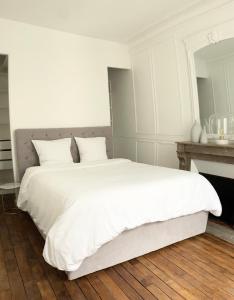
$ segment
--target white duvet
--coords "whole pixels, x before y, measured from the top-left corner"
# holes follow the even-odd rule
[[[46,261],[51,265],[61,270],[72,271],[77,270],[85,258],[95,253],[99,247],[116,237],[125,230],[134,228],[143,224],[158,221],[162,221],[202,211],[209,211],[218,217],[221,213],[221,205],[215,190],[205,178],[195,173],[166,168],[152,166],[136,163],[123,159],[110,160],[92,163],[84,163],[59,166],[32,167],[27,170],[22,181],[18,202],[20,208],[29,212],[37,226],[46,239],[43,254]]]

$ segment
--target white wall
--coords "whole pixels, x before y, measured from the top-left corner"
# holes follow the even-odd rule
[[[79,36],[16,22],[0,19],[0,54],[9,54],[9,96],[10,112],[11,132],[18,128],[59,127],[101,126],[110,124],[108,85],[107,67],[130,68],[129,54],[127,46],[111,42]]]
[[[188,58],[185,40],[189,37],[196,34],[200,31],[205,31],[204,35],[204,39],[210,39],[209,33],[213,26],[226,22],[233,19],[234,2],[230,2],[225,5],[221,5],[215,9],[206,10],[197,12],[190,12],[191,18],[180,16],[178,22],[169,20],[160,26],[148,31],[131,41],[130,48],[133,70],[135,97],[135,112],[136,120],[135,129],[135,134],[127,139],[134,142],[135,146],[131,146],[129,156],[136,157],[143,162],[172,167],[178,167],[178,161],[176,153],[176,141],[190,140],[190,131],[195,115],[193,103],[190,76],[190,67],[188,63]]]

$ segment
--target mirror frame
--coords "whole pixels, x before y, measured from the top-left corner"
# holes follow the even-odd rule
[[[194,57],[195,52],[203,48],[212,44],[215,44],[222,41],[227,39],[234,38],[234,20],[232,20],[221,24],[211,29],[201,31],[195,34],[184,39],[184,43],[186,48],[188,64],[189,84],[191,96],[192,106],[192,110],[193,122],[196,120],[200,121],[199,103],[198,94],[197,83],[195,63],[195,55]]]

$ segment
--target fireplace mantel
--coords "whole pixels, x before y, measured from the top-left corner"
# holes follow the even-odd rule
[[[204,144],[188,142],[178,142],[177,145],[177,155],[179,159],[179,167],[180,169],[190,171],[191,169],[191,160],[193,159],[209,161],[219,162],[223,163],[234,164],[234,142],[233,144],[223,145],[219,145],[212,143]]]

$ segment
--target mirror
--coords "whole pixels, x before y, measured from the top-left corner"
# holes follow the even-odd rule
[[[202,126],[205,126],[208,133],[223,140],[230,139],[234,132],[234,38],[232,38],[218,42],[218,43],[207,46],[195,52],[195,63],[197,83],[197,87],[199,102],[200,121]]]

